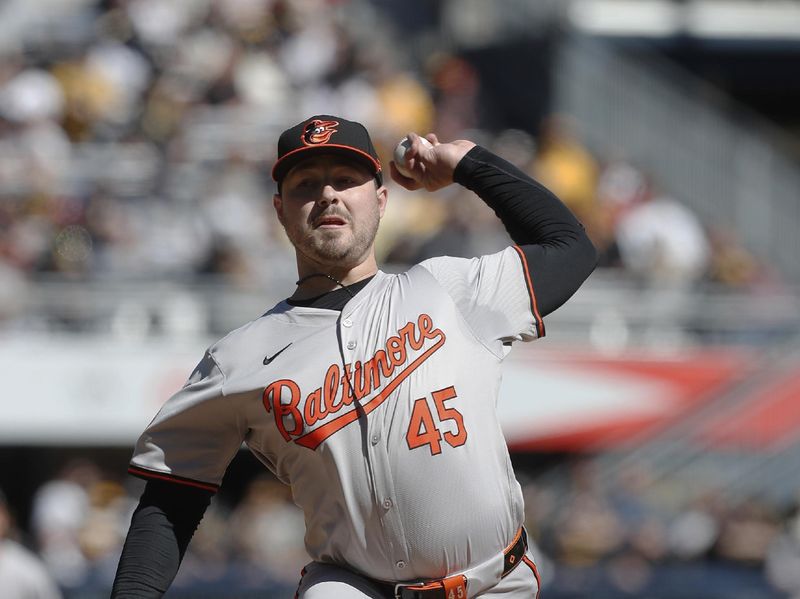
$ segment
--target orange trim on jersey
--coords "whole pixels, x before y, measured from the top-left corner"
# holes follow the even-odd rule
[[[531,559],[526,556],[523,556],[523,562],[530,567],[533,573],[537,583],[536,599],[539,599],[541,588],[541,582],[537,567]]]
[[[533,285],[526,257],[523,250],[519,246],[515,245],[511,247],[515,249],[521,260],[531,303],[531,310],[534,317],[538,337],[543,337],[545,334],[545,329],[542,317],[539,312]]]
[[[161,480],[198,488],[216,493],[219,488],[219,486],[169,474],[152,471],[135,466],[129,466],[128,469],[129,474],[142,478],[149,479]]]
[[[354,409],[294,440],[297,444],[315,450],[320,443],[346,426],[358,419],[361,413],[365,416],[382,404],[401,382],[405,379],[444,344],[447,339],[443,333],[441,338],[432,346],[414,360],[390,382],[384,387],[382,391],[359,409]]]
[[[523,532],[523,528],[521,527],[520,527],[515,535],[513,539],[507,546],[504,550],[504,554],[507,554],[516,544],[519,540]]]

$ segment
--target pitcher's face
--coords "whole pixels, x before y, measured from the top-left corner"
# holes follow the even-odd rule
[[[281,193],[275,195],[273,201],[278,217],[297,252],[299,260],[307,261],[314,265],[346,269],[356,266],[373,254],[375,237],[386,206],[387,192],[385,186],[378,187],[373,176],[358,163],[340,156],[328,154],[310,158],[300,163],[287,173],[281,184]]]

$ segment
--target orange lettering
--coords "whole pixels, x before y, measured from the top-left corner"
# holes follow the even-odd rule
[[[322,401],[322,388],[318,388],[307,396],[305,403],[304,410],[305,421],[307,426],[311,426],[323,418],[327,415],[327,411]]]
[[[436,352],[443,346],[446,340],[445,334],[439,328],[429,332],[436,341],[423,352],[417,356],[376,394],[366,402],[362,403],[362,408],[358,410],[350,410],[334,418],[299,437],[294,441],[299,445],[314,450],[325,440],[355,421],[361,416],[365,416],[375,410],[387,400],[399,385]],[[433,443],[427,440],[428,433],[436,435],[439,430],[423,431],[421,425],[416,432],[416,442],[422,436],[426,437],[425,444]],[[357,361],[355,369],[355,374],[364,376],[364,366]],[[345,365],[345,377],[349,374],[349,365]],[[377,369],[377,360],[372,360],[373,367]],[[359,384],[357,375],[354,387]],[[360,384],[363,390],[364,383],[363,378]],[[383,358],[385,364],[385,352]],[[418,414],[420,420],[423,418]]]
[[[406,347],[399,336],[393,336],[388,339],[386,346],[389,353],[389,355],[393,371],[397,367],[402,365],[406,360]]]
[[[439,328],[433,329],[433,322],[430,316],[426,314],[421,314],[418,319],[418,324],[422,338],[430,339],[434,339],[441,341],[445,339],[444,333]]]
[[[344,374],[341,380],[342,393],[343,397],[342,403],[345,405],[351,405],[354,399],[353,394],[351,387],[351,368],[350,364],[346,364],[344,368]]]
[[[323,389],[324,389],[324,405],[326,405],[330,413],[338,412],[341,408],[342,402],[337,402],[340,373],[338,365],[332,364],[326,373]]]
[[[423,345],[423,336],[421,335],[415,338],[416,327],[414,322],[410,321],[398,331],[401,336],[405,341],[406,344],[414,350],[419,350]]]
[[[359,400],[366,395],[368,391],[365,388],[364,366],[360,361],[356,361],[352,373],[354,381],[351,381],[353,386],[353,391],[355,398]]]
[[[426,314],[421,314],[418,318],[417,324],[419,328],[421,337],[429,339],[433,338],[432,331],[433,324],[432,320],[430,316]]]
[[[365,404],[369,412],[385,400],[403,380],[445,342],[445,333],[436,327],[428,314],[420,314],[416,321],[410,321],[399,328],[397,334],[388,338],[383,349],[378,349],[370,359],[341,367],[335,363],[327,368],[322,385],[307,395],[302,410],[298,407],[303,395],[297,383],[288,379],[277,380],[265,388],[262,398],[266,410],[273,413],[277,429],[287,442],[294,437],[297,443],[314,448],[320,441],[358,417],[356,413],[346,413],[303,435],[303,430],[311,427],[357,401],[379,392]],[[447,407],[444,402],[452,398],[443,394],[434,397],[440,420],[455,420],[456,432],[445,431],[444,440],[454,446],[463,444],[466,436],[456,410]],[[432,436],[438,432],[431,418],[423,418],[422,407],[415,407],[418,422],[411,441],[415,443],[421,440],[434,450]],[[426,340],[433,340],[434,344],[402,368],[410,358],[410,351],[418,351],[424,348]],[[289,398],[283,397],[285,389],[289,391]],[[394,379],[390,380],[400,368],[401,372]]]
[[[283,438],[288,441],[294,436],[301,434],[303,427],[303,419],[301,414],[297,407],[301,397],[300,387],[293,381],[288,379],[281,379],[270,384],[265,390],[262,397],[267,412],[271,412],[271,405],[274,409],[274,416],[276,425]],[[291,396],[289,403],[285,404],[281,402],[282,393],[284,387],[289,389]],[[284,422],[284,417],[291,416],[294,426],[291,431],[287,431]]]

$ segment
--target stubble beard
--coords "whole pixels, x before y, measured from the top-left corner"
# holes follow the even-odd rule
[[[346,269],[360,264],[367,256],[376,236],[380,220],[378,212],[374,211],[360,223],[354,223],[350,220],[350,226],[342,230],[337,229],[333,230],[320,229],[304,230],[286,230],[288,237],[299,253],[308,259],[323,266],[339,269]]]

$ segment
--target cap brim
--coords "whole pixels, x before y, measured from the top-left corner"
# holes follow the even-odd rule
[[[371,156],[367,153],[349,146],[330,144],[314,146],[301,147],[286,154],[274,164],[272,171],[272,177],[276,182],[280,182],[290,170],[300,162],[308,158],[313,155],[330,154],[340,155],[354,160],[365,166],[374,176],[381,176],[381,165]]]

